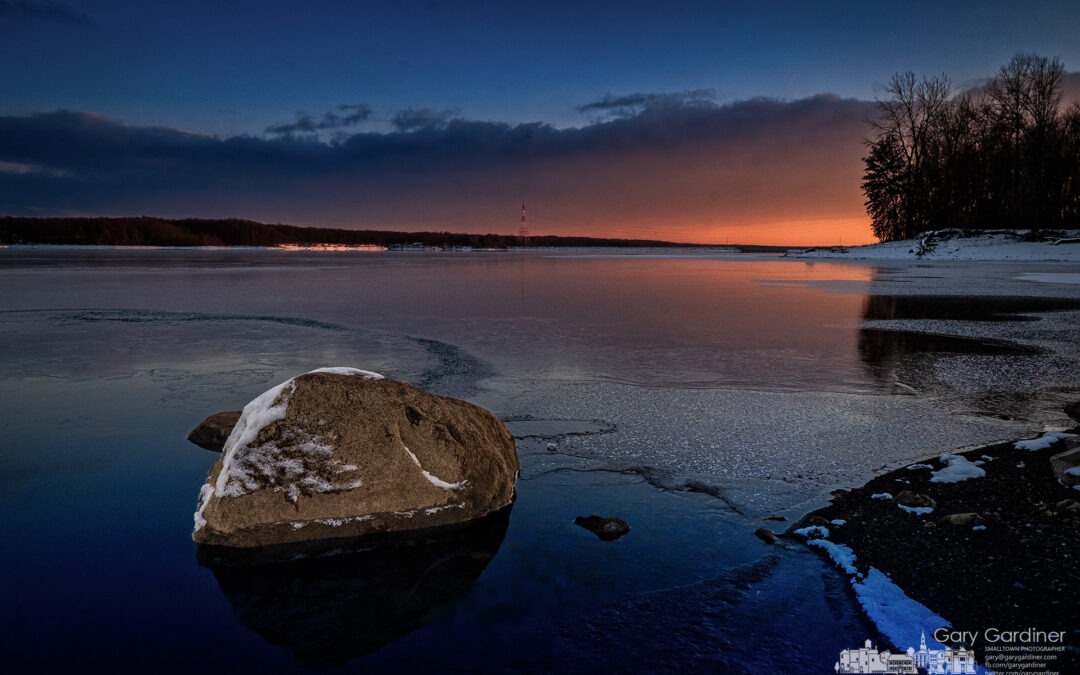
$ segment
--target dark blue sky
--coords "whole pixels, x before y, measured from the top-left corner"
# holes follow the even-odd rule
[[[962,88],[990,76],[1018,50],[1059,57],[1068,71],[1080,70],[1080,2],[776,2],[762,3],[679,2],[351,2],[347,1],[159,2],[0,0],[0,115],[9,125],[0,130],[0,213],[126,213],[136,208],[162,215],[242,215],[312,224],[501,228],[501,208],[440,222],[438,208],[407,215],[400,207],[426,197],[484,199],[482,181],[472,160],[474,143],[499,143],[502,126],[474,127],[452,139],[430,135],[453,120],[517,125],[538,122],[549,132],[579,130],[539,153],[547,158],[556,146],[580,168],[589,152],[608,155],[626,144],[640,146],[645,128],[652,144],[672,134],[687,144],[685,115],[674,133],[656,111],[705,104],[725,120],[707,128],[720,164],[755,154],[752,138],[763,139],[778,165],[814,154],[790,133],[820,124],[820,105],[797,106],[799,119],[770,108],[770,118],[791,128],[729,126],[748,109],[740,101],[767,96],[781,106],[828,92],[850,142],[823,155],[843,155],[846,169],[829,179],[858,182],[859,121],[894,72],[947,73]],[[159,141],[178,130],[215,135],[220,149],[242,164],[228,138],[244,134],[259,140],[251,156],[289,154],[288,181],[304,175],[296,153],[310,159],[322,183],[295,198],[326,197],[357,175],[385,175],[354,152],[350,160],[325,160],[325,151],[339,149],[352,134],[364,134],[355,147],[383,146],[375,135],[412,136],[408,161],[426,187],[401,186],[399,202],[375,204],[388,187],[367,189],[363,201],[307,212],[288,201],[278,211],[249,209],[257,184],[242,201],[200,185],[203,209],[185,208],[166,198],[164,177],[158,176],[139,194],[88,187],[94,158],[110,155],[106,142],[132,144],[128,131],[145,141],[154,134],[146,127],[161,127]],[[502,205],[542,192],[550,200],[552,229],[589,229],[596,212],[574,210],[588,194],[560,199],[559,181],[525,177],[493,196]],[[686,199],[727,206],[710,215],[706,207],[692,209],[694,224],[750,222],[751,203],[734,210],[725,179]],[[863,219],[857,184],[830,196],[847,204],[817,215],[826,219]],[[69,155],[83,145],[94,149],[75,159],[34,150],[56,138],[58,125],[93,136],[70,136]],[[172,145],[168,162],[140,144],[139,162],[125,168],[131,172],[176,161]],[[648,235],[665,214],[658,210],[625,233]],[[652,199],[678,218],[683,195],[673,188],[669,197]],[[674,147],[670,156],[708,171],[709,161]],[[415,147],[422,137],[439,144],[429,166]],[[516,166],[533,176],[541,162],[531,150]],[[772,217],[773,222],[799,220],[797,206]],[[638,103],[622,109],[588,104],[623,99]],[[613,112],[642,124],[612,127]],[[657,183],[686,184],[674,172],[659,176]],[[40,121],[34,133],[53,134],[33,141],[26,120]],[[76,113],[44,118],[36,115],[60,110]],[[605,207],[619,203],[619,195],[607,194]],[[650,160],[642,166],[660,172],[660,162]],[[470,178],[453,173],[468,164]],[[83,181],[68,190],[59,181]],[[740,173],[729,165],[718,176]],[[581,170],[596,179],[597,167]]]
[[[96,112],[137,124],[157,124],[220,134],[258,133],[271,124],[290,121],[297,110],[318,114],[342,104],[370,104],[376,121],[404,108],[455,110],[468,119],[579,125],[589,120],[574,109],[603,95],[711,89],[720,103],[760,96],[793,99],[829,91],[844,97],[873,98],[894,71],[947,72],[959,83],[989,76],[1017,50],[1059,56],[1070,70],[1080,70],[1080,2],[779,2],[757,3],[689,2],[454,2],[435,0],[369,3],[348,1],[156,2],[0,0],[0,114],[66,109]]]

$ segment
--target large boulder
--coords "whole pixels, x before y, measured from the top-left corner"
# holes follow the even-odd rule
[[[513,438],[503,423],[488,411],[464,401],[434,395],[407,384],[382,378],[377,374],[350,368],[330,368],[313,371],[276,386],[246,405],[200,493],[193,539],[200,544],[237,547],[258,547],[386,532],[412,532],[467,522],[496,511],[512,502],[519,465]]]

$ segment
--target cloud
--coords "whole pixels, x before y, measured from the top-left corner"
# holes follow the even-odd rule
[[[95,21],[87,15],[65,4],[45,1],[23,0],[0,0],[0,17],[4,15],[30,19],[52,21],[81,25],[93,25]]]
[[[444,127],[452,119],[458,116],[458,111],[449,109],[440,111],[436,111],[426,108],[418,109],[408,108],[396,112],[390,120],[395,129],[400,132],[436,129]]]
[[[344,127],[351,126],[366,121],[371,117],[372,111],[371,107],[365,104],[343,104],[336,108],[344,114],[340,116],[328,112],[324,117],[325,120],[332,120],[337,126]]]
[[[298,134],[316,134],[320,131],[339,130],[354,126],[366,121],[371,117],[372,109],[367,104],[343,104],[336,107],[337,112],[329,111],[323,114],[321,120],[316,121],[312,115],[302,112],[296,112],[296,118],[294,122],[268,126],[265,130],[267,134],[277,136],[292,136]]]
[[[597,112],[618,116],[630,116],[646,110],[653,110],[686,107],[702,107],[715,108],[715,91],[711,89],[700,89],[673,93],[637,93],[615,97],[607,95],[597,100],[577,107],[576,111],[584,113]]]
[[[268,221],[372,228],[515,232],[521,200],[530,202],[531,229],[538,234],[589,234],[717,241],[717,228],[758,228],[765,222],[787,222],[788,242],[807,242],[804,223],[817,219],[865,219],[859,187],[865,120],[875,114],[875,103],[825,94],[791,102],[759,99],[728,104],[653,105],[659,99],[637,100],[642,110],[565,130],[541,123],[513,124],[464,120],[453,111],[402,110],[393,117],[394,132],[362,132],[322,141],[314,132],[328,121],[306,114],[269,137],[216,137],[159,127],[132,126],[100,115],[70,111],[0,117],[0,161],[11,167],[49,167],[49,171],[0,171],[0,213],[21,214],[73,211],[116,215],[138,213],[166,216],[238,216]],[[370,112],[360,106],[335,110],[337,126],[353,114],[361,122]],[[610,98],[611,107],[621,110],[628,102]]]
[[[44,166],[11,162],[0,161],[0,173],[5,173],[21,175],[40,173],[45,173],[50,175],[59,176],[68,175],[63,171]]]
[[[271,135],[292,135],[298,133],[314,133],[318,130],[318,126],[314,119],[309,113],[297,112],[295,122],[268,126],[264,132]]]
[[[1062,77],[1061,88],[1063,102],[1067,105],[1074,102],[1080,104],[1080,72],[1065,72]],[[954,86],[954,92],[958,95],[965,95],[979,100],[986,92],[986,86],[991,78],[986,78],[975,81],[964,82]]]
[[[823,94],[789,102],[761,98],[719,105],[698,91],[604,97],[580,107],[598,118],[577,128],[559,128],[543,123],[513,124],[463,119],[458,111],[409,107],[392,115],[390,132],[363,130],[374,114],[365,104],[340,105],[319,116],[300,112],[293,122],[268,128],[265,136],[218,137],[163,127],[136,126],[96,114],[67,110],[0,117],[0,213],[19,215],[79,213],[250,218],[272,222],[366,228],[517,232],[520,202],[528,201],[533,234],[588,234],[697,241],[767,242],[796,244],[835,243],[841,226],[845,243],[871,239],[860,188],[868,120],[879,114],[876,103]],[[1065,76],[1066,92],[1080,91],[1080,73]]]

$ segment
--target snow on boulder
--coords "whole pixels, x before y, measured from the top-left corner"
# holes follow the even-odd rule
[[[265,392],[245,407],[200,492],[193,539],[202,544],[238,547],[252,547],[387,532],[413,531],[470,521],[498,510],[512,502],[519,466],[513,436],[492,413],[464,401],[435,395],[367,371],[348,368],[324,368],[296,377]]]

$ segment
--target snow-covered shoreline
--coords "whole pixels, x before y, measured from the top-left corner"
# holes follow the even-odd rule
[[[830,505],[804,515],[785,532],[826,556],[848,579],[861,607],[892,647],[901,650],[918,644],[922,632],[929,643],[939,627],[953,626],[977,633],[989,626],[1004,625],[1019,615],[1032,625],[1058,625],[1068,613],[1075,587],[1061,575],[1068,566],[1057,551],[1073,549],[1075,542],[1075,512],[1080,508],[1067,485],[1054,480],[1046,465],[1050,456],[1070,447],[1063,442],[1076,437],[1078,427],[1066,431],[1048,431],[1035,438],[991,444],[897,468],[853,489],[836,493]],[[982,648],[976,656],[985,666],[994,657]],[[1060,664],[1062,673],[1075,663],[1075,655]],[[934,508],[904,508],[906,504],[928,503]],[[898,517],[888,507],[894,504],[907,513]],[[881,490],[885,487],[905,491],[895,496]],[[988,672],[982,665],[975,672]]]
[[[1048,237],[1043,240],[1033,241],[1027,230],[997,230],[978,232],[968,232],[957,230],[941,230],[926,233],[917,239],[890,242],[854,247],[825,247],[790,250],[784,257],[866,260],[926,260],[930,261],[953,260],[959,261],[1080,262],[1080,230],[1059,231],[1060,236]]]

